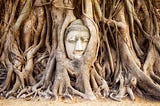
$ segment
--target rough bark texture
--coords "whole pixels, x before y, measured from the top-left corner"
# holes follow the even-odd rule
[[[134,93],[138,94],[142,96],[151,97],[156,99],[160,99],[160,55],[159,57],[160,49],[159,25],[160,15],[154,4],[154,0],[34,0],[1,0],[0,5],[1,8],[0,13],[0,90],[1,95],[7,98],[13,96],[19,98],[33,98],[36,96],[42,96],[46,98],[53,98],[57,100],[59,96],[72,99],[72,96],[77,95],[83,98],[92,100],[101,95],[119,101],[124,97],[129,96],[131,100],[135,100]],[[66,49],[64,43],[64,33],[69,24],[77,19],[81,19],[85,25],[89,29],[90,37],[89,42],[84,54],[80,59],[69,59],[66,54]]]

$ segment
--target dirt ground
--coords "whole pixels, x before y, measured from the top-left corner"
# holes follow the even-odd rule
[[[136,97],[136,100],[135,101],[131,101],[129,98],[125,98],[120,102],[114,101],[110,99],[99,98],[99,99],[93,101],[85,100],[77,98],[72,100],[67,100],[69,99],[61,100],[63,99],[56,101],[51,100],[47,100],[40,98],[39,98],[32,100],[28,101],[23,99],[0,99],[0,106],[160,106],[160,101],[152,100],[144,98]]]

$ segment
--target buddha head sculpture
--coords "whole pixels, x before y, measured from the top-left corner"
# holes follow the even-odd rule
[[[73,21],[67,28],[65,32],[65,46],[68,58],[73,59],[77,59],[81,58],[84,53],[86,49],[90,38],[90,34],[88,29],[83,23],[80,19],[76,19],[78,20]]]

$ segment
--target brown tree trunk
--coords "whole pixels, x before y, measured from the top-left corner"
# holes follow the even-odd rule
[[[137,92],[141,95],[158,99],[160,98],[160,71],[159,67],[160,59],[159,55],[160,51],[159,24],[160,15],[155,7],[154,0],[78,0],[28,0],[1,0],[0,3],[1,10],[0,11],[0,82],[0,93],[5,97],[15,96],[19,98],[21,97],[30,98],[38,95],[48,98],[54,97],[56,100],[60,96],[72,99],[72,95],[77,95],[86,99],[94,100],[99,95],[113,99],[119,101],[128,94],[131,99],[135,101],[134,93]],[[87,45],[84,50],[81,57],[71,59],[67,52],[65,42],[67,39],[65,34],[68,27],[77,20],[81,20],[83,23],[74,26],[69,32],[73,30],[73,32],[79,31],[79,33],[71,36],[72,37],[69,42],[75,45],[77,40],[84,41]],[[89,35],[89,39],[78,36],[86,36],[86,32],[82,33],[85,29]],[[74,35],[77,37],[73,40]]]

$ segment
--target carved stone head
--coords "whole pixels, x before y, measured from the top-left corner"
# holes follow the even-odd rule
[[[79,19],[78,19],[74,21],[67,27],[67,28],[65,32],[65,46],[68,58],[73,59],[79,59],[84,53],[88,44],[90,38],[90,34],[88,29],[84,24],[83,26],[83,22]]]

